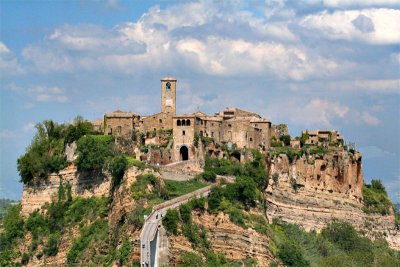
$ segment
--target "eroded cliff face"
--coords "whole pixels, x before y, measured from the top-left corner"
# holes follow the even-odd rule
[[[71,185],[71,192],[73,197],[78,196],[86,198],[90,197],[105,196],[109,195],[111,183],[111,177],[106,174],[91,174],[80,172],[78,172],[76,166],[70,164],[70,166],[61,171],[57,174],[54,173],[49,175],[47,179],[34,180],[29,183],[24,185],[21,201],[22,207],[21,214],[25,218],[32,212],[42,207],[46,203],[50,203],[52,199],[57,198],[58,190],[61,182],[64,185],[68,183]]]
[[[274,218],[279,218],[287,222],[301,225],[307,230],[314,230],[319,231],[329,222],[333,219],[337,219],[349,222],[358,229],[363,231],[373,239],[379,237],[385,237],[392,248],[400,249],[400,232],[394,227],[394,215],[366,214],[362,211],[363,203],[362,191],[363,180],[361,156],[358,152],[354,154],[344,151],[321,155],[304,155],[290,164],[286,155],[280,155],[270,160],[268,168],[271,178],[264,195],[268,203],[267,216],[270,221]]]
[[[60,182],[64,185],[68,183],[71,185],[71,192],[74,197],[78,196],[84,198],[106,196],[112,196],[112,201],[109,208],[108,217],[109,232],[110,236],[117,236],[115,245],[118,249],[123,240],[126,236],[132,245],[132,252],[130,256],[130,261],[140,259],[140,233],[141,229],[132,224],[127,223],[129,213],[140,205],[146,207],[147,203],[138,202],[133,199],[130,189],[137,176],[144,173],[153,173],[157,176],[158,174],[151,169],[147,169],[141,170],[135,167],[129,168],[126,172],[119,187],[112,191],[111,188],[111,177],[107,174],[97,175],[90,175],[78,172],[75,166],[71,166],[61,171],[58,175],[53,174],[46,180],[25,185],[21,202],[22,204],[22,214],[26,219],[32,211],[38,210],[41,212],[45,212],[41,207],[45,204],[50,202],[57,197]],[[42,256],[43,244],[47,244],[47,237],[44,238],[43,243],[38,246],[35,256],[32,256],[27,266],[67,266],[67,254],[72,245],[73,239],[80,236],[79,225],[67,225],[63,234],[61,237],[57,255],[53,256]],[[20,253],[29,253],[32,240],[32,234],[28,232],[19,246]],[[98,249],[95,244],[93,251]],[[89,262],[83,265],[90,266]]]
[[[202,214],[193,212],[192,214],[193,222],[204,227],[207,232],[207,237],[211,245],[213,250],[216,254],[223,253],[227,259],[238,261],[244,260],[247,258],[253,258],[257,260],[257,266],[268,266],[275,259],[269,249],[271,241],[269,237],[261,234],[250,228],[245,229],[232,223],[229,219],[229,215],[222,213],[222,212],[217,215],[213,215],[206,213]],[[184,236],[181,235],[177,236],[170,236],[169,239],[170,264],[173,265],[178,263],[179,257],[183,252],[198,252],[193,249],[190,243]]]

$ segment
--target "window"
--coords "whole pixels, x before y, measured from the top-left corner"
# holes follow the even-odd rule
[[[177,126],[181,126],[181,120],[177,120]]]
[[[162,123],[162,119],[159,119],[159,123]]]
[[[183,130],[182,133],[183,137],[185,134],[185,130]]]
[[[214,132],[211,132],[211,137],[214,137]]]
[[[168,82],[166,84],[166,90],[169,91],[171,90],[171,84],[172,83]]]
[[[214,123],[211,123],[211,126],[214,126]]]
[[[252,142],[252,138],[250,136],[250,142]]]
[[[182,120],[182,126],[186,126],[186,121],[184,120]]]
[[[190,126],[190,120],[187,120],[186,123],[187,126]]]

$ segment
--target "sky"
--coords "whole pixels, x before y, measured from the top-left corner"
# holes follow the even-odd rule
[[[160,78],[173,75],[177,80],[177,113],[190,113],[199,110],[211,114],[227,107],[238,107],[256,112],[275,123],[287,123],[292,136],[299,136],[302,129],[336,129],[363,154],[363,167],[365,182],[381,178],[393,202],[400,202],[400,0],[310,0],[288,1],[283,0],[215,1],[88,1],[20,1],[0,0],[0,198],[20,199],[22,188],[16,166],[17,158],[24,153],[35,133],[35,124],[47,119],[59,122],[71,122],[78,114],[89,120],[103,117],[104,113],[120,109],[146,115],[160,111]]]

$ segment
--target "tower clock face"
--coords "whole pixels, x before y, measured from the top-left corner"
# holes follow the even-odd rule
[[[165,104],[167,106],[171,106],[172,108],[173,104],[173,100],[171,99],[166,99]]]

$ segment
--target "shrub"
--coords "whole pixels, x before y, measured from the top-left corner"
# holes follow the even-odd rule
[[[371,251],[371,245],[369,240],[363,237],[360,237],[356,231],[350,223],[337,221],[334,221],[329,224],[322,230],[321,235],[336,245],[341,249],[348,253],[357,250]]]
[[[168,232],[175,235],[177,234],[179,215],[178,211],[174,209],[169,209],[164,217],[162,221],[162,223],[166,230]]]
[[[112,186],[114,188],[118,186],[119,186],[120,183],[128,166],[128,161],[125,156],[121,155],[114,157],[111,161],[109,165],[109,169],[113,179]]]
[[[182,205],[179,208],[181,218],[183,222],[183,223],[187,224],[187,223],[191,222],[191,206],[187,203]]]
[[[284,144],[286,146],[290,146],[290,139],[291,139],[290,135],[282,135],[280,138],[280,139]]]
[[[181,254],[181,255],[178,262],[178,266],[184,266],[199,267],[203,266],[203,264],[201,256],[191,252],[185,252]]]
[[[216,175],[214,171],[210,170],[206,170],[206,171],[202,173],[202,178],[208,182],[215,182],[216,180]]]
[[[219,187],[213,187],[210,192],[208,196],[208,209],[211,211],[216,211],[218,208],[224,196],[225,192],[223,188]]]
[[[49,237],[47,242],[43,249],[43,251],[44,255],[49,256],[53,256],[57,255],[58,251],[59,240],[60,238],[58,234],[51,234]]]
[[[118,258],[119,266],[127,266],[128,261],[129,261],[132,250],[132,246],[130,242],[129,241],[128,237],[125,237],[121,246],[118,252]]]
[[[387,195],[386,191],[380,180],[372,180],[370,185],[364,185],[363,190],[364,206],[363,210],[367,213],[379,213],[382,215],[390,214],[392,208],[392,204],[390,200]]]
[[[150,211],[149,209],[139,205],[138,207],[134,209],[130,214],[129,212],[127,219],[129,224],[135,225],[134,226],[138,229],[142,227],[144,223],[144,215],[147,215],[151,213],[151,209]]]
[[[287,241],[280,246],[279,249],[278,255],[281,260],[288,266],[305,267],[310,266],[309,262],[304,258],[302,250],[295,244],[291,242]]]
[[[103,239],[108,237],[108,224],[106,220],[97,220],[88,226],[82,228],[80,237],[74,239],[71,247],[67,254],[67,262],[69,266],[74,266],[77,262],[78,258],[84,255],[85,251],[90,244],[94,241],[100,241]]]
[[[76,163],[79,171],[94,171],[101,172],[108,157],[112,157],[112,148],[113,140],[112,136],[85,136],[78,140],[77,148],[78,158],[77,156]]]

